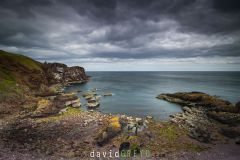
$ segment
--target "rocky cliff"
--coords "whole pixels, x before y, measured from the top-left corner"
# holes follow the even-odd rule
[[[47,88],[49,85],[61,83],[62,84],[66,84],[76,82],[83,82],[87,81],[88,77],[86,76],[84,68],[78,66],[70,67],[64,64],[58,63],[41,63],[30,58],[25,56],[11,53],[0,50],[0,93],[9,93],[12,88],[14,92],[18,90],[19,86],[23,86],[23,88],[27,88],[34,91],[38,91],[43,88]]]
[[[67,65],[59,63],[44,63],[43,66],[46,77],[49,83],[49,84],[64,83],[62,84],[77,82],[83,82],[87,80],[87,76],[86,76],[84,68],[77,66],[71,67],[67,67]]]

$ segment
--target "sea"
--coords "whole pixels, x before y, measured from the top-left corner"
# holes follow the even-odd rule
[[[234,103],[240,101],[240,72],[179,72],[172,71],[170,72],[87,72],[86,74],[91,77],[89,82],[82,84],[73,84],[65,88],[65,92],[77,92],[77,95],[81,100],[83,110],[88,108],[85,107],[86,102],[82,96],[83,93],[93,89],[97,89],[97,94],[113,93],[113,96],[109,96],[101,97],[100,102],[99,111],[104,113],[119,114],[124,114],[129,116],[144,117],[148,115],[152,116],[156,119],[163,120],[168,120],[170,115],[178,112],[182,112],[181,106],[157,99],[156,96],[162,93],[169,93],[182,92],[197,91],[206,93]]]

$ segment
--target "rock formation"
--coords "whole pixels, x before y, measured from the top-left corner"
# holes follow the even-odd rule
[[[175,123],[182,127],[186,128],[189,132],[189,136],[193,138],[199,140],[197,141],[208,143],[217,138],[217,137],[212,136],[220,133],[223,135],[227,135],[227,137],[240,138],[240,115],[238,105],[235,106],[229,102],[204,93],[198,92],[177,92],[179,93],[167,94],[160,94],[157,98],[181,105],[184,112],[169,116],[171,117],[171,122]],[[233,130],[230,126],[235,126]]]
[[[68,67],[67,65],[59,63],[44,63],[43,66],[45,74],[47,79],[50,84],[63,83],[63,84],[72,83],[80,83],[85,82],[88,78],[85,73],[85,72],[84,68],[78,66]]]

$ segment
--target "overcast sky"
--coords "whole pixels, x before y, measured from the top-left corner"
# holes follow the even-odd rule
[[[0,0],[0,49],[26,55],[40,61],[55,62],[60,62],[65,63],[71,66],[76,65],[83,66],[87,71],[96,70],[117,70],[125,71],[132,70],[151,70],[155,71],[170,70],[236,70],[240,71],[240,0],[38,0]]]

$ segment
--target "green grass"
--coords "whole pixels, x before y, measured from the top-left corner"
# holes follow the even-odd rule
[[[17,62],[22,65],[28,68],[29,69],[34,70],[32,69],[38,70],[42,70],[41,68],[41,64],[38,62],[28,57],[22,55],[16,54],[11,53],[3,51],[0,50],[0,59],[7,60],[10,62]]]
[[[1,80],[0,83],[0,91],[6,92],[7,91],[11,90],[16,87],[16,83],[15,85],[14,81],[6,80]]]
[[[30,58],[25,56],[7,52],[0,50],[0,91],[1,95],[7,95],[21,92],[21,89],[20,89],[22,85],[29,85],[26,83],[23,84],[29,75],[25,74],[24,76],[24,72],[34,70],[42,71],[41,64],[41,63],[34,60]]]
[[[169,141],[173,141],[177,138],[178,134],[177,135],[178,131],[178,130],[176,126],[170,125],[162,128],[160,128],[159,132],[159,136],[160,136],[169,140]]]
[[[15,81],[14,75],[9,71],[2,68],[0,68],[0,80],[3,79],[1,80],[5,79],[3,80]]]
[[[7,80],[0,80],[0,101],[3,100],[3,101],[11,97],[12,98],[17,98],[22,95],[23,91],[22,88],[16,85],[15,81]]]

